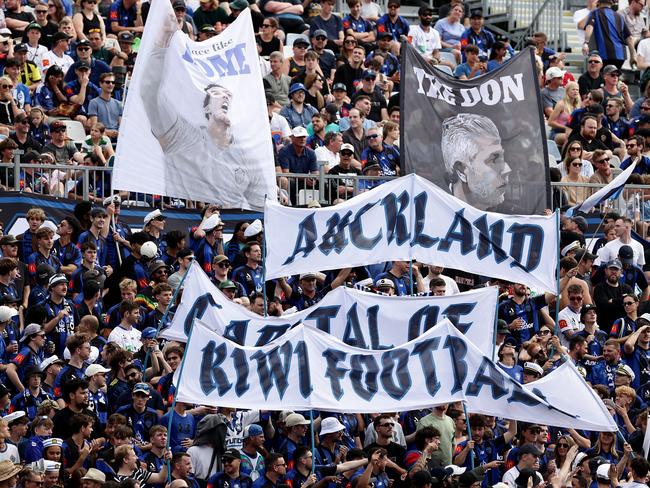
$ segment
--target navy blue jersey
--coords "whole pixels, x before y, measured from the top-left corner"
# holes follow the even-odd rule
[[[245,475],[241,475],[237,478],[234,479],[222,472],[219,472],[210,477],[207,482],[207,488],[252,488],[253,482],[249,476]]]
[[[531,339],[539,330],[540,326],[540,310],[547,305],[544,295],[540,295],[534,297],[528,298],[520,305],[516,303],[513,299],[507,299],[499,304],[498,317],[506,321],[507,325],[511,323],[517,318],[521,318],[524,323],[521,329],[510,331],[509,335],[513,338],[520,344]]]

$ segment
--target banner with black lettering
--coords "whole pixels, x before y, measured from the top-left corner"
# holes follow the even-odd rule
[[[526,49],[493,71],[471,79],[458,79],[432,66],[409,43],[402,43],[401,94],[401,167],[404,173],[416,173],[476,208],[507,214],[542,214],[545,209],[550,207],[550,181],[544,120],[533,49]]]
[[[556,216],[512,216],[483,211],[470,206],[421,177],[413,174],[385,183],[336,206],[317,209],[303,209],[284,207],[273,201],[267,201],[265,209],[265,231],[267,247],[265,264],[267,279],[308,272],[358,266],[388,261],[415,259],[419,261],[529,285],[540,290],[555,292],[557,286],[555,274],[558,257],[558,226]]]
[[[160,333],[163,338],[185,342],[195,318],[202,320],[210,329],[241,345],[250,346],[261,346],[273,341],[299,323],[327,332],[349,345],[365,349],[387,349],[414,339],[446,317],[489,357],[492,353],[494,341],[494,316],[497,303],[497,287],[482,288],[450,296],[395,297],[374,294],[340,286],[331,291],[317,304],[302,311],[277,317],[263,317],[231,301],[217,289],[197,263],[193,263],[183,284],[183,295],[171,325]]]
[[[228,27],[218,35],[201,42],[195,42],[181,31],[170,2],[154,1],[151,5],[127,97],[117,147],[112,186],[118,189],[216,203],[227,209],[263,209],[264,198],[277,199],[272,141],[250,9],[244,9]]]
[[[529,422],[562,427],[573,427],[583,414],[581,405],[575,402],[570,411],[562,411],[526,389],[499,368],[446,319],[414,340],[387,350],[369,350],[353,347],[320,330],[300,324],[271,343],[260,347],[241,346],[211,330],[201,320],[196,321],[186,348],[186,360],[179,378],[178,401],[197,404],[257,410],[261,404],[268,410],[320,410],[351,413],[396,411],[417,409],[454,401],[466,401],[467,410]]]
[[[579,399],[580,414],[571,428],[592,431],[607,431],[612,432],[618,430],[618,426],[602,400],[581,375],[573,364],[569,360],[545,376],[523,386],[526,390],[544,399],[555,407],[565,411],[571,411],[576,408],[576,399]],[[567,392],[572,392],[568,396]]]

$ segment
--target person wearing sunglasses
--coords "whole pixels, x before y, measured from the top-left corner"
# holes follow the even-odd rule
[[[628,157],[623,160],[620,165],[620,169],[623,170],[631,165],[636,164],[636,168],[634,169],[634,173],[645,174],[650,173],[650,158],[644,155],[645,143],[644,137],[640,135],[635,135],[626,140],[626,149]],[[650,99],[641,106],[646,105],[647,107],[644,111],[650,112]]]
[[[162,256],[163,252],[161,248],[161,243],[166,222],[166,215],[161,212],[159,208],[145,215],[144,222],[144,226],[143,231],[151,241],[155,243],[158,249],[158,256]]]
[[[361,155],[361,160],[363,165],[374,163],[379,164],[382,176],[397,176],[400,174],[399,159],[400,158],[399,151],[395,146],[387,147],[383,146],[383,140],[382,131],[377,128],[371,128],[366,133],[366,138],[367,146],[363,151]]]
[[[73,15],[72,20],[73,24],[78,40],[87,40],[87,36],[92,30],[99,29],[102,35],[105,36],[106,32],[104,21],[101,16],[97,14],[96,10],[97,0],[81,0],[80,4],[81,10]]]
[[[561,181],[571,183],[586,183],[590,180],[582,174],[584,164],[581,158],[569,154],[564,163],[566,172],[566,175],[562,177]],[[570,186],[566,186],[562,189],[566,192],[568,200],[568,204],[572,206],[583,202],[590,194],[590,188]]]

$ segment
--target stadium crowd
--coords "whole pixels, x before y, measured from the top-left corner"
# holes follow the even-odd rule
[[[238,222],[227,242],[217,205],[201,205],[201,221],[185,232],[167,229],[165,212],[153,209],[134,233],[120,218],[123,195],[112,195],[109,176],[90,177],[91,197],[54,226],[43,208],[33,207],[26,216],[29,227],[21,236],[2,235],[0,246],[0,488],[163,488],[388,488],[647,487],[649,467],[643,447],[650,405],[650,292],[645,247],[632,236],[647,214],[605,214],[603,238],[587,250],[585,217],[562,218],[561,296],[537,293],[524,284],[505,283],[457,270],[399,261],[323,273],[318,271],[264,283],[261,221]],[[362,414],[250,411],[174,402],[173,375],[183,359],[183,344],[158,339],[158,330],[168,326],[182,297],[181,281],[194,260],[228,298],[258,314],[278,315],[311,307],[336,286],[364,286],[377,293],[399,296],[414,294],[449,295],[490,284],[501,287],[494,359],[505,372],[522,383],[535,382],[568,360],[573,362],[616,420],[620,433],[556,428],[466,412],[461,404],[437,405],[428,410]],[[193,10],[181,0],[172,1],[180,29],[199,41],[216,35],[248,7],[258,36],[277,170],[283,173],[316,173],[322,160],[329,175],[399,176],[399,43],[405,36],[427,60],[463,80],[506,64],[513,47],[484,28],[483,13],[455,0],[439,8],[421,7],[413,25],[400,15],[400,0],[387,0],[387,12],[371,0],[348,0],[346,16],[333,13],[334,1],[263,0],[259,2],[204,0]],[[125,81],[132,71],[149,4],[134,0],[101,1],[5,0],[0,27],[0,123],[2,163],[11,161],[17,148],[24,163],[110,166],[119,130]],[[530,39],[536,50],[545,117],[564,160],[550,172],[555,181],[608,183],[612,177],[611,162],[618,158],[621,169],[638,162],[632,181],[643,182],[650,171],[650,98],[642,75],[639,98],[620,78],[628,49],[632,66],[650,67],[644,0],[633,0],[617,13],[609,0],[591,1],[574,18],[584,32],[586,69],[576,82],[564,68],[564,55],[547,48],[544,32]],[[65,173],[27,169],[20,173],[0,172],[1,185],[44,194],[79,197],[82,181]],[[584,201],[585,190],[570,186],[555,195],[558,205]],[[68,120],[81,124],[88,135],[80,148],[67,137]],[[334,197],[347,198],[357,191],[354,180],[340,178]],[[290,179],[278,179],[286,202],[296,203],[296,190]],[[294,35],[289,57],[282,54],[290,35]]]

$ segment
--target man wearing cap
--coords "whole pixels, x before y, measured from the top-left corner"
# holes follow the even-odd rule
[[[613,259],[607,263],[605,270],[605,281],[595,286],[593,296],[593,300],[599,311],[600,319],[600,324],[608,334],[612,327],[613,322],[618,318],[625,316],[626,312],[623,303],[623,295],[633,295],[633,290],[629,285],[620,282],[622,265],[618,259]]]
[[[240,452],[236,449],[227,449],[221,456],[223,467],[223,471],[216,474],[210,477],[207,482],[207,488],[252,488],[253,481],[248,475],[240,473],[240,468],[242,461]]]
[[[305,104],[306,87],[301,83],[293,83],[289,88],[288,94],[289,100],[289,104],[285,106],[281,109],[280,113],[287,121],[292,129],[300,126],[305,127],[309,124],[313,115],[319,111],[309,104]]]
[[[88,389],[89,407],[97,416],[101,432],[106,425],[108,418],[109,407],[108,402],[108,398],[106,394],[106,385],[107,387],[106,375],[111,370],[99,364],[93,363],[86,368],[84,376],[88,383]]]
[[[62,358],[68,336],[74,334],[74,310],[72,302],[66,298],[68,291],[68,280],[63,274],[55,274],[50,279],[48,283],[49,296],[44,304],[46,317],[46,321],[43,327],[44,332],[48,334],[48,340],[54,342],[55,354]]]
[[[382,58],[382,66],[379,73],[389,78],[393,83],[395,87],[399,87],[399,71],[400,67],[398,58],[390,51],[392,43],[392,35],[388,32],[383,32],[378,38],[378,48],[370,52],[366,57],[365,64],[369,65],[377,55]],[[387,87],[385,79],[382,76],[378,84],[378,91],[386,91]],[[411,30],[419,28],[418,26],[411,26]]]
[[[542,102],[544,113],[547,118],[550,116],[556,104],[564,98],[565,91],[562,85],[563,83],[564,72],[560,69],[556,67],[547,68],[545,75],[546,86],[541,90]]]
[[[215,213],[200,224],[200,229],[205,232],[205,236],[200,241],[196,249],[196,258],[197,262],[209,277],[213,271],[212,266],[213,258],[218,255],[223,253],[223,230],[224,226],[218,213]]]
[[[36,284],[36,269],[41,264],[46,264],[50,266],[58,273],[61,267],[58,257],[52,251],[54,244],[54,232],[48,227],[43,226],[37,230],[35,235],[36,239],[35,243],[37,250],[28,257],[26,262],[31,284]]]
[[[291,143],[279,151],[278,156],[278,164],[276,167],[276,172],[288,173],[311,174],[317,175],[318,171],[318,165],[314,150],[306,146],[307,132],[305,128],[299,125],[294,127],[292,131]],[[313,188],[317,185],[317,181],[311,177],[298,183],[295,179],[288,180],[285,178],[280,178],[280,186],[284,189],[289,191],[292,202],[297,202],[298,187]]]
[[[408,34],[409,41],[418,51],[426,59],[431,62],[437,57],[438,51],[442,48],[440,36],[437,30],[432,27],[432,23],[434,11],[430,6],[423,6],[418,9],[419,24],[410,26]]]
[[[268,453],[264,447],[264,432],[261,426],[257,424],[250,424],[244,428],[243,435],[243,444],[240,450],[241,457],[240,472],[248,476],[254,481],[261,477],[264,477],[265,468],[264,465],[264,456]]]
[[[494,37],[491,32],[487,31],[484,27],[483,11],[480,9],[475,9],[471,11],[469,22],[470,22],[470,26],[462,35],[460,39],[461,49],[470,44],[476,45],[479,49],[479,55],[488,57],[495,41]]]
[[[18,145],[18,149],[22,150],[25,154],[31,151],[41,154],[43,147],[30,133],[30,124],[29,117],[25,114],[21,113],[16,116],[14,120],[14,130],[9,137]],[[34,183],[38,175],[32,175],[29,176],[33,183],[29,185],[32,190],[35,190]],[[40,174],[41,181],[47,184],[47,174]],[[17,66],[5,71],[9,72],[18,71]],[[34,159],[38,160],[35,162],[40,162],[40,158],[37,153]],[[23,161],[27,161],[27,154],[21,157]],[[31,103],[31,99],[27,99],[27,103]],[[14,64],[13,61],[9,64]]]
[[[14,385],[19,392],[25,389],[22,382],[26,368],[30,366],[39,366],[43,358],[43,354],[42,350],[45,344],[45,333],[39,324],[29,324],[24,330],[20,341],[22,346],[19,350],[17,356],[13,358],[7,366],[6,373],[8,378]]]
[[[65,74],[75,61],[66,53],[69,50],[70,36],[63,32],[58,32],[52,36],[52,47],[50,51],[46,52],[43,56],[39,67],[43,76],[44,76],[46,71],[52,66],[57,66],[61,69],[63,74]]]
[[[266,93],[272,95],[274,100],[283,107],[289,104],[289,90],[291,83],[291,77],[284,73],[284,57],[282,53],[276,50],[269,55],[269,61],[271,70],[268,74],[264,76],[263,80]]]
[[[328,174],[333,175],[345,176],[352,175],[360,176],[361,172],[359,168],[362,164],[354,158],[354,147],[348,143],[341,144],[339,153],[340,157],[337,165],[330,167]],[[345,198],[354,195],[355,191],[355,180],[342,178],[334,180],[337,185],[337,193],[338,197]]]
[[[62,121],[58,120],[50,124],[50,132],[51,138],[50,142],[45,145],[43,149],[44,152],[53,154],[57,164],[70,165],[74,163],[83,164],[84,160],[84,155],[78,150],[73,142],[67,139],[66,132],[66,125]]]
[[[194,252],[189,248],[186,247],[181,249],[177,252],[176,259],[176,267],[179,269],[169,276],[167,282],[174,290],[179,286],[181,281],[189,269],[192,262],[195,259]]]
[[[152,427],[160,423],[160,419],[157,413],[154,409],[147,407],[147,403],[150,397],[150,386],[146,383],[137,383],[134,387],[132,393],[132,403],[121,407],[115,412],[123,415],[127,418],[129,425],[134,429],[135,438],[137,442],[149,442],[149,432]]]
[[[405,18],[399,15],[400,0],[389,0],[387,8],[388,12],[380,17],[376,22],[376,26],[378,35],[384,32],[390,32],[393,37],[393,45],[391,49],[394,54],[399,54],[399,43],[402,36],[407,36],[409,31],[409,23]]]
[[[301,445],[310,424],[301,414],[291,413],[286,417],[285,424],[285,437],[282,441],[278,450],[288,462],[288,468],[290,469],[294,466],[293,452]],[[269,467],[267,463],[267,472]]]
[[[147,214],[144,218],[144,224],[143,231],[149,239],[147,240],[154,242],[158,249],[158,257],[164,255],[163,242],[164,230],[166,223],[166,215],[162,213],[160,209],[157,209]]]
[[[37,22],[29,23],[25,30],[26,43],[21,46],[21,48],[26,50],[29,61],[39,64],[43,56],[51,47],[51,38],[58,30],[58,29],[53,32],[49,32],[48,39],[43,39],[43,27]],[[36,15],[39,16],[39,20],[41,20],[42,14],[36,11]],[[14,48],[14,53],[16,52],[17,44]],[[44,4],[42,7],[45,7],[47,15],[47,8]]]
[[[313,30],[311,37],[311,46],[310,50],[318,55],[318,62],[320,69],[327,81],[332,81],[337,66],[336,59],[332,50],[326,48],[328,41],[328,37],[327,32],[321,29]]]
[[[394,146],[383,146],[383,140],[382,131],[377,128],[369,128],[366,133],[366,138],[368,146],[363,151],[361,155],[361,163],[364,168],[367,165],[378,164],[380,167],[380,174],[383,176],[399,176],[400,172],[399,163],[400,157],[399,150]]]
[[[14,59],[18,62],[20,70],[20,81],[30,89],[30,93],[33,95],[40,84],[42,78],[39,66],[41,62],[40,57],[38,60],[38,64],[28,59],[28,44],[18,44],[14,49]],[[46,48],[44,52],[48,52]],[[44,46],[38,46],[42,48]]]
[[[502,481],[507,484],[511,488],[516,488],[516,480],[522,470],[528,469],[529,470],[534,470],[534,467],[539,460],[542,454],[532,443],[528,443],[521,446],[518,451],[519,459],[517,465],[507,471],[503,476]],[[540,480],[543,479],[541,474],[537,473]]]
[[[310,307],[322,300],[323,296],[322,292],[317,289],[317,274],[308,272],[300,275],[298,290],[293,292],[290,297],[291,306],[294,306],[299,311]]]
[[[361,86],[357,92],[353,95],[352,100],[355,104],[358,98],[364,95],[367,96],[370,102],[370,109],[366,116],[370,121],[377,122],[388,119],[387,105],[386,100],[380,88],[376,86],[377,72],[370,70],[365,70],[362,75],[362,81]]]
[[[25,390],[12,397],[10,411],[12,412],[21,411],[25,412],[30,421],[36,417],[38,409],[42,402],[53,399],[48,393],[43,390],[41,386],[43,374],[39,367],[33,366],[25,368],[23,382]]]
[[[77,56],[77,61],[73,64],[64,77],[64,82],[69,83],[78,79],[78,74],[76,74],[76,70],[86,62],[89,66],[89,82],[96,86],[99,86],[100,78],[103,73],[111,73],[111,68],[104,61],[97,59],[92,56],[92,47],[89,41],[84,39],[77,41],[75,48]]]

